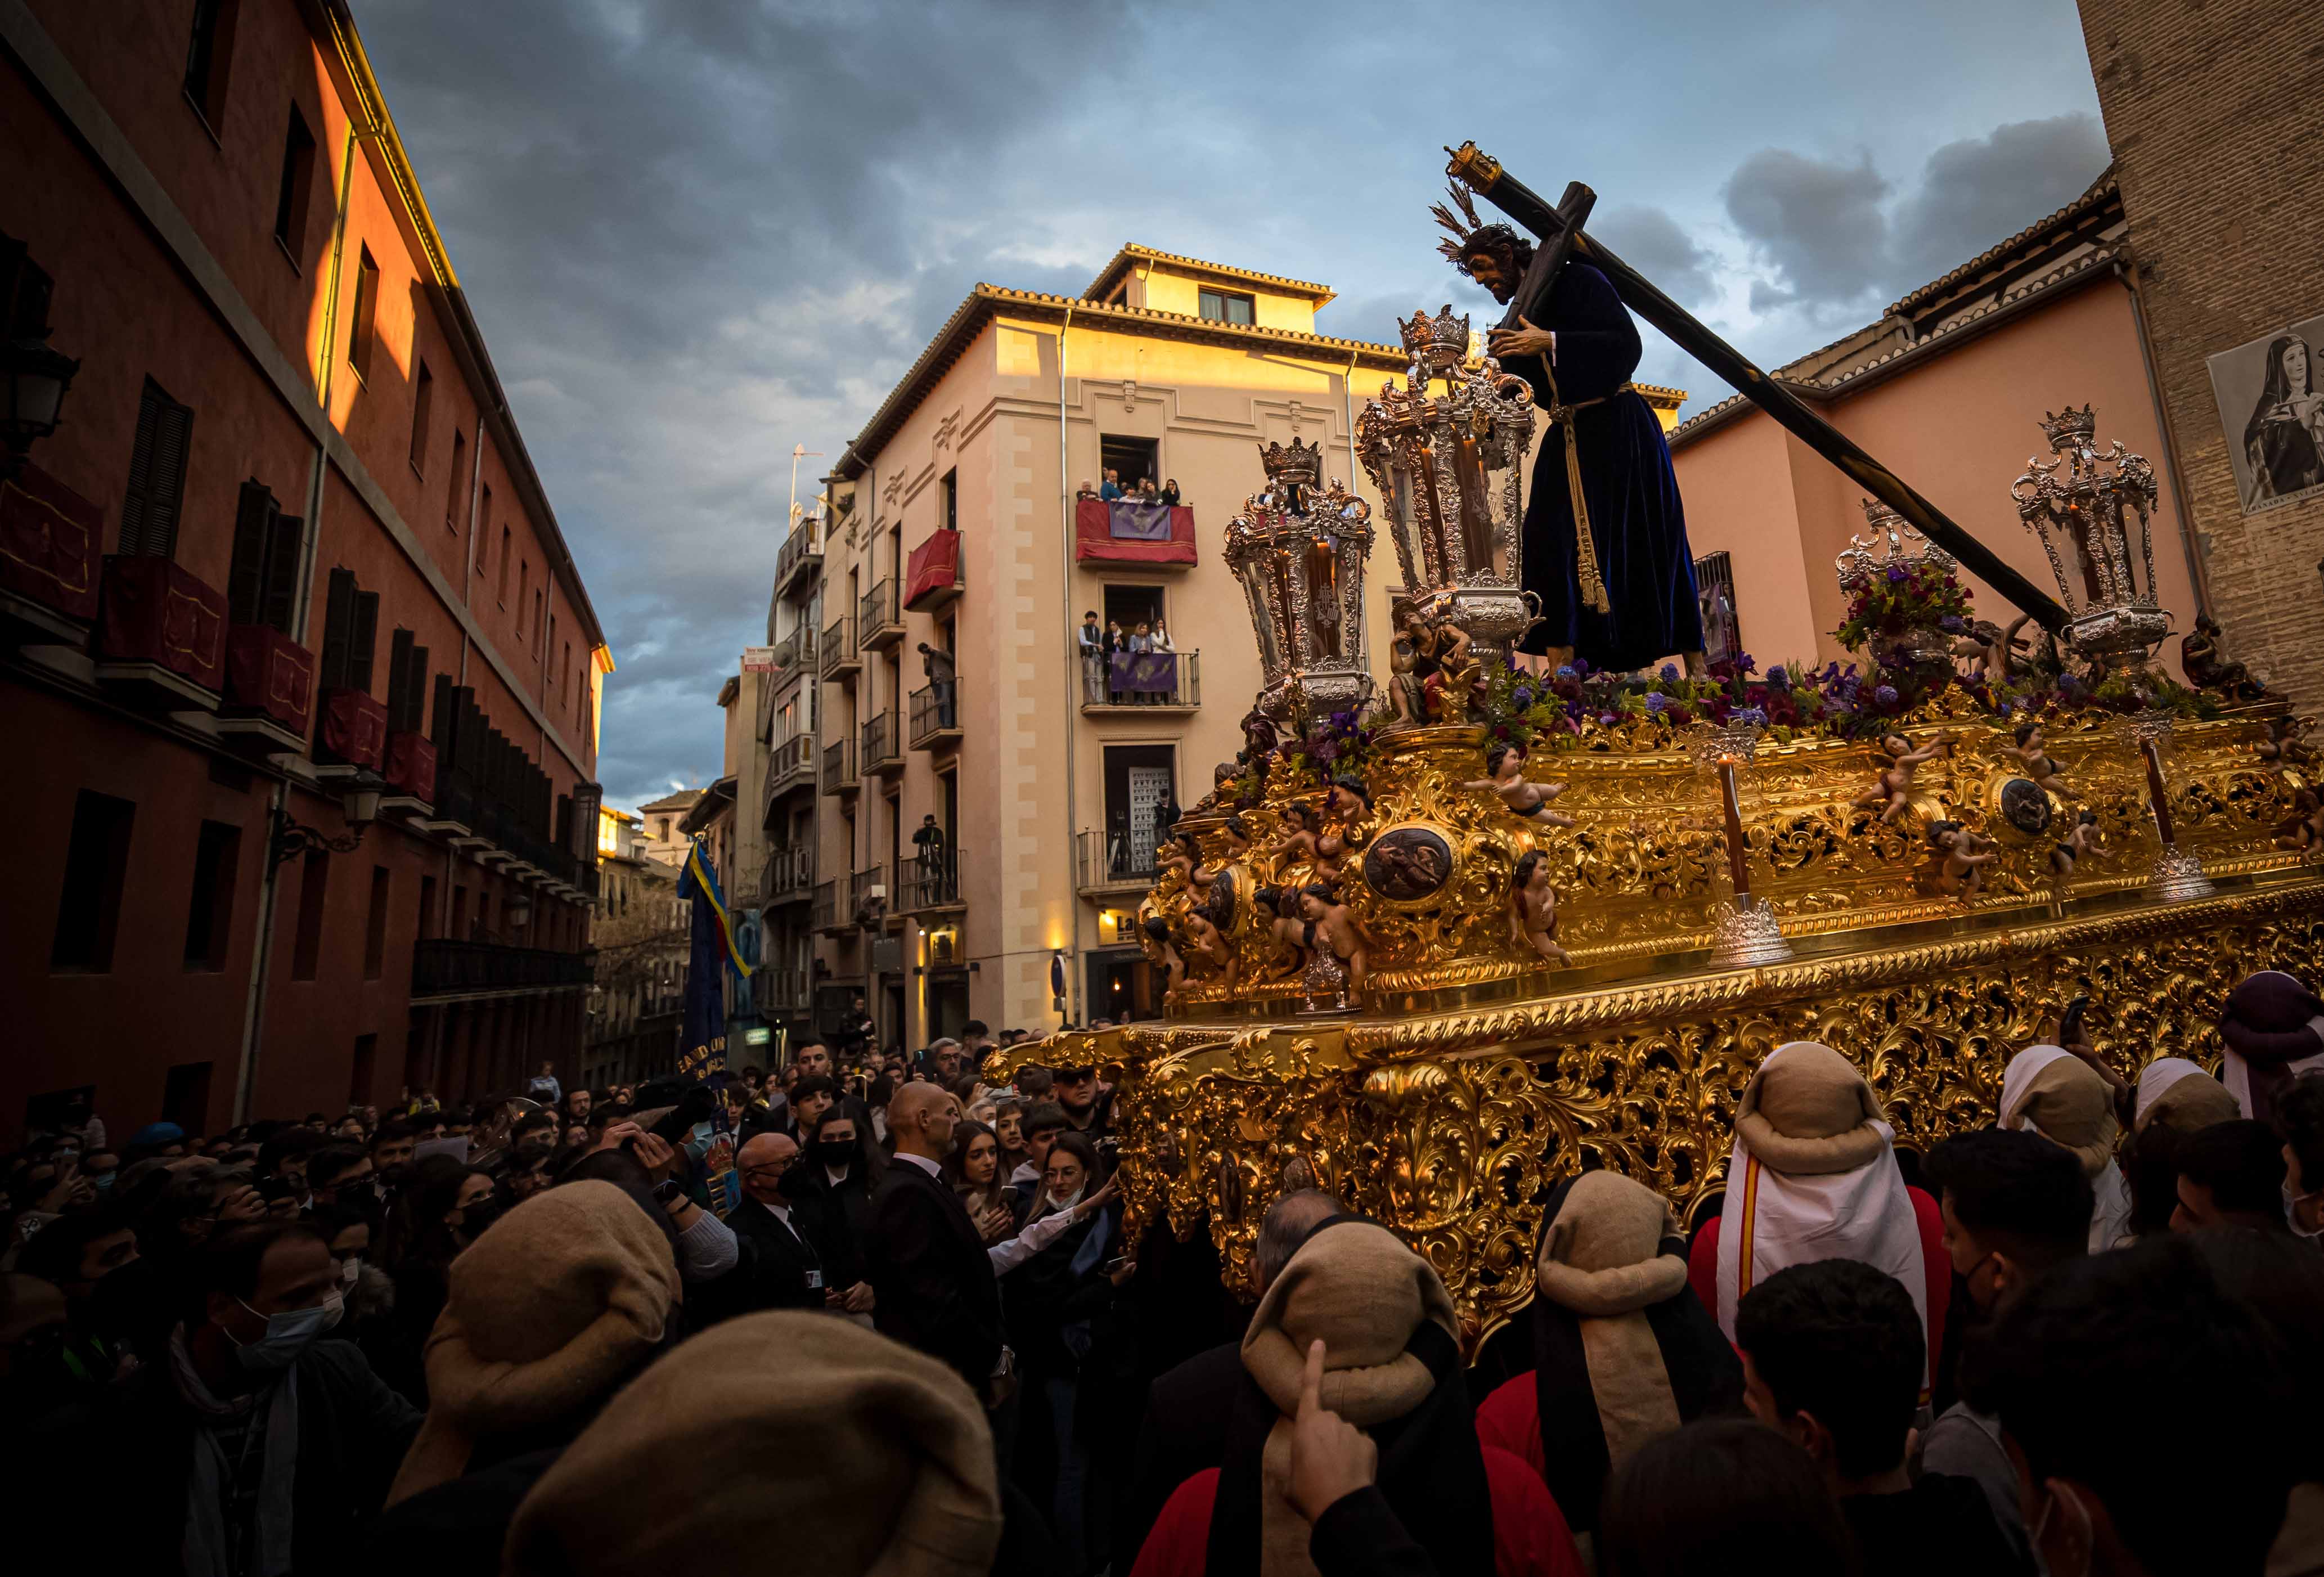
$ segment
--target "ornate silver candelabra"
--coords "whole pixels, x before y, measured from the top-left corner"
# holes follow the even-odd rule
[[[1469,363],[1469,319],[1447,307],[1433,318],[1423,310],[1398,326],[1410,362],[1406,388],[1386,384],[1379,400],[1368,401],[1358,422],[1359,456],[1383,497],[1407,596],[1424,614],[1462,629],[1480,657],[1503,654],[1535,620],[1520,587],[1524,465],[1535,429],[1535,410],[1527,386],[1489,357]],[[1441,380],[1443,395],[1430,391]]]
[[[1290,447],[1269,443],[1259,447],[1268,482],[1226,526],[1224,557],[1245,590],[1261,659],[1263,685],[1257,702],[1264,715],[1305,730],[1313,717],[1360,708],[1372,695],[1363,622],[1365,573],[1373,538],[1370,505],[1335,479],[1323,485],[1321,449],[1295,440]]]
[[[2064,634],[2074,653],[2107,670],[2143,668],[2153,650],[2169,632],[2169,617],[2156,600],[2150,522],[2157,497],[2157,482],[2151,465],[2116,439],[2105,454],[2097,449],[2093,407],[2047,414],[2041,422],[2055,458],[2046,463],[2034,458],[2009,489],[2023,521],[2042,540],[2070,620]],[[2135,560],[2128,532],[2133,514],[2139,531]]]

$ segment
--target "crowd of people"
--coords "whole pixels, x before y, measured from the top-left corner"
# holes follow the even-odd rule
[[[1158,484],[1151,475],[1142,475],[1128,484],[1121,482],[1118,469],[1110,467],[1103,470],[1102,482],[1093,486],[1087,479],[1082,480],[1076,491],[1076,502],[1104,502],[1123,501],[1177,506],[1182,503],[1181,489],[1174,477]]]
[[[120,1569],[226,1577],[392,1569],[523,1573],[673,1571],[1367,1577],[1658,1577],[1704,1572],[2184,1575],[2324,1572],[2324,1002],[2273,972],[2228,999],[2221,1077],[2172,1056],[2117,1077],[2071,1029],[2015,1055],[1984,1123],[1925,1148],[1907,1144],[1851,1062],[1811,1041],[1778,1046],[1737,1097],[1725,1186],[1683,1222],[1663,1193],[1588,1163],[1546,1198],[1527,1314],[1479,1346],[1429,1255],[1319,1189],[1284,1192],[1259,1222],[1246,1287],[1231,1289],[1209,1234],[1125,1219],[1111,1090],[1091,1066],[1022,1067],[998,1084],[984,1025],[912,1056],[807,1043],[776,1072],[584,1090],[544,1065],[519,1094],[455,1108],[421,1091],[397,1105],[195,1132],[156,1121],[115,1144],[83,1102],[58,1112],[11,1157],[0,1300],[0,1410],[19,1519]]]

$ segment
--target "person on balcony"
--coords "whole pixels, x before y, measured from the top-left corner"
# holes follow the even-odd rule
[[[1105,698],[1105,682],[1107,671],[1105,636],[1095,611],[1088,611],[1075,636],[1081,666],[1085,706],[1102,705]]]
[[[1103,501],[1122,500],[1126,495],[1120,483],[1118,473],[1115,469],[1109,467],[1102,472],[1103,478],[1098,495]]]
[[[933,814],[924,816],[922,826],[915,832],[912,840],[916,846],[916,858],[920,883],[932,898],[943,874],[946,840],[946,835]]]
[[[956,678],[956,664],[953,654],[924,641],[917,645],[923,659],[925,673],[932,690],[939,727],[947,730],[954,726],[954,712]]]
[[[1181,503],[1181,493],[1177,484],[1174,478],[1167,480],[1160,492],[1157,502],[1176,508]]]

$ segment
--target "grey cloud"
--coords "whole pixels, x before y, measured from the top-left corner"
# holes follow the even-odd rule
[[[1754,288],[1753,308],[1765,310],[1789,298],[1837,305],[1877,290],[1887,277],[1887,221],[1881,206],[1893,189],[1874,167],[1868,151],[1849,163],[1818,159],[1771,147],[1747,156],[1728,182],[1725,194],[1728,216],[1775,275],[1765,290]]]
[[[2111,157],[2101,124],[2095,115],[2077,114],[2000,126],[1987,138],[1956,141],[1936,150],[1927,161],[1919,187],[1897,207],[1894,226],[1898,276],[1905,288],[1933,279],[2079,196],[2107,165]]]
[[[1713,274],[1717,259],[1691,237],[1662,208],[1629,203],[1594,214],[1585,228],[1585,234],[1601,237],[1615,253],[1683,306],[1701,307],[1718,294]]]

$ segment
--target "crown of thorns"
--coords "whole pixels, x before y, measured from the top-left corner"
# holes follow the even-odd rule
[[[1460,272],[1470,273],[1469,260],[1475,255],[1506,252],[1513,258],[1527,245],[1511,226],[1504,223],[1483,224],[1467,190],[1456,183],[1447,187],[1451,208],[1442,201],[1432,206],[1431,214],[1450,236],[1438,242],[1439,250]]]

